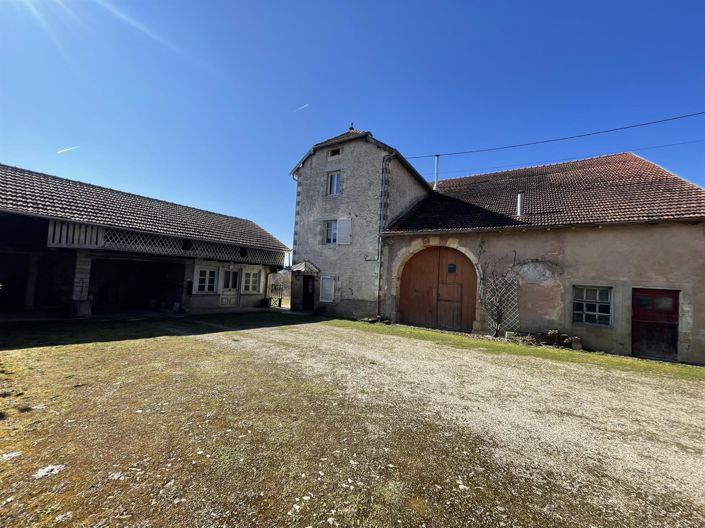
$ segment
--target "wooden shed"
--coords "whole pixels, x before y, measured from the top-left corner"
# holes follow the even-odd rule
[[[263,304],[269,274],[282,268],[288,247],[252,221],[0,164],[0,318],[25,314],[86,317],[94,313],[135,310],[202,312],[235,310]]]

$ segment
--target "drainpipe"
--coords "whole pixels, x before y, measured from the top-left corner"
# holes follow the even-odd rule
[[[387,180],[389,161],[395,157],[395,153],[384,155],[381,163],[380,182],[379,214],[378,225],[377,258],[377,274],[376,297],[376,316],[377,320],[381,320],[380,305],[381,283],[382,263],[381,259],[382,251],[382,236],[385,207],[384,199],[385,200]]]

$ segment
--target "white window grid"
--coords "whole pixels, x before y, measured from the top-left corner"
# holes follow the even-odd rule
[[[328,173],[327,182],[327,194],[330,196],[336,196],[340,195],[341,191],[341,172],[337,171],[335,172]]]
[[[213,268],[199,268],[197,271],[197,284],[196,291],[199,293],[215,293],[217,286],[216,282],[217,270]]]
[[[337,228],[338,220],[330,220],[325,222],[325,244],[329,245],[333,245],[337,244]]]
[[[260,293],[260,271],[256,272],[244,272],[243,283],[243,287],[242,289],[243,293]]]

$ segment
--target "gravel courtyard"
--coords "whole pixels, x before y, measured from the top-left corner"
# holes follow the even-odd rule
[[[0,525],[170,526],[705,526],[705,376],[699,368],[572,352],[552,352],[422,331],[341,321],[320,321],[284,316],[263,319],[222,316],[41,329],[19,328],[0,353]]]

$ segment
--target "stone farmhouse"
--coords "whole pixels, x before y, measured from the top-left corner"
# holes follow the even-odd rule
[[[443,180],[434,189],[396,149],[374,138],[370,132],[352,129],[313,146],[291,172],[297,186],[292,268],[292,308],[346,316],[379,318],[408,324],[466,332],[493,330],[533,332],[557,331],[581,338],[586,347],[614,353],[705,364],[705,241],[705,190],[630,152],[560,163]]]
[[[87,316],[91,314],[140,309],[193,312],[229,311],[262,305],[270,273],[282,268],[288,248],[273,236],[250,221],[0,164],[0,317],[13,318],[28,316]]]

